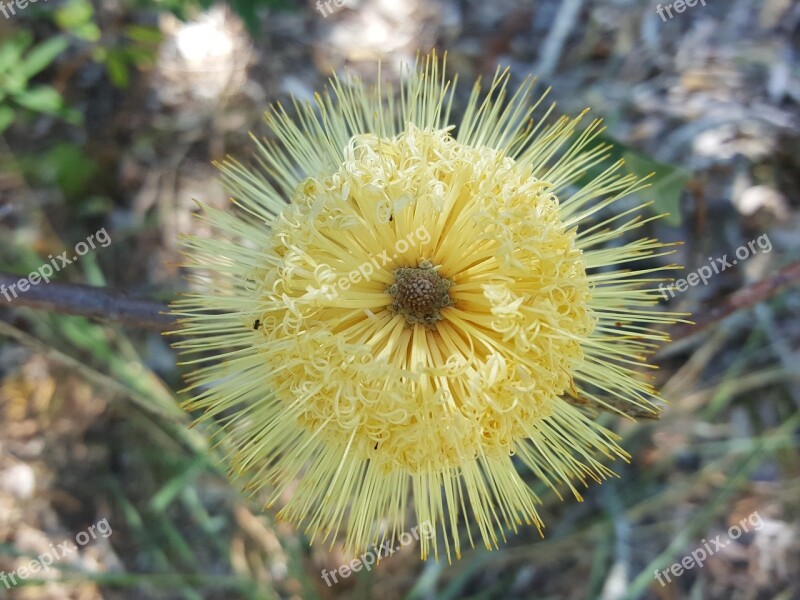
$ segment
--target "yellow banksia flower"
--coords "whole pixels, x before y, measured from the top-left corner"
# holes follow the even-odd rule
[[[532,121],[534,79],[508,94],[508,72],[498,72],[485,95],[477,82],[462,118],[455,127],[449,121],[454,86],[433,55],[407,73],[399,91],[332,78],[332,93],[317,96],[315,104],[296,104],[294,118],[278,105],[266,117],[273,139],[258,142],[257,169],[229,159],[220,168],[237,207],[232,213],[204,206],[200,215],[217,232],[213,238],[188,236],[184,246],[191,275],[201,286],[174,305],[187,339],[176,344],[193,357],[188,406],[219,422],[234,472],[282,507],[278,516],[304,526],[313,539],[342,540],[351,553],[399,537],[411,519],[436,531],[421,540],[421,555],[459,555],[462,544],[481,541],[490,549],[523,523],[542,528],[531,479],[580,498],[579,488],[612,475],[607,459],[627,458],[613,433],[596,423],[596,407],[624,414],[657,414],[657,391],[638,373],[646,355],[667,336],[652,325],[673,323],[678,317],[655,310],[662,268],[629,269],[629,263],[670,252],[662,242],[647,238],[623,244],[620,237],[648,222],[639,205],[599,218],[598,212],[647,186],[616,162],[579,187],[577,180],[607,162],[607,147],[597,142],[600,121],[581,126],[585,113],[573,118]]]

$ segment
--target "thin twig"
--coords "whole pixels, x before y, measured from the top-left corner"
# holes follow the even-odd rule
[[[183,423],[181,413],[174,405],[165,407],[158,404],[158,398],[146,394],[121,382],[117,379],[81,361],[0,319],[0,336],[8,337],[33,350],[44,355],[53,361],[78,373],[88,381],[115,394],[129,398],[140,408],[152,416],[175,423]]]
[[[132,298],[123,293],[111,291],[106,288],[94,287],[56,282],[41,282],[37,285],[31,286],[24,292],[20,292],[18,286],[21,277],[0,272],[0,307],[6,306],[12,308],[25,307],[73,315],[80,315],[104,321],[157,331],[177,330],[176,318],[169,314],[169,307],[165,304],[151,300]]]
[[[579,22],[580,12],[583,6],[584,0],[567,0],[562,3],[559,11],[546,39],[542,45],[541,57],[534,72],[544,78],[551,76],[557,66],[567,40],[575,25]]]
[[[770,277],[757,282],[736,292],[725,298],[720,305],[708,311],[694,316],[694,324],[674,328],[671,332],[673,341],[689,337],[703,330],[725,318],[737,312],[748,309],[763,301],[770,299],[786,287],[800,285],[800,260],[786,266]]]
[[[53,282],[30,287],[25,293],[17,292],[16,298],[9,292],[10,286],[18,283],[20,277],[0,273],[0,307],[4,301],[11,307],[25,307],[83,316],[145,329],[160,331],[176,330],[178,326],[175,317],[169,314],[168,305],[156,301],[132,298],[124,294],[103,288]],[[800,260],[785,267],[772,276],[749,286],[729,296],[718,306],[707,312],[696,315],[694,324],[672,329],[672,341],[682,340],[702,331],[733,313],[747,309],[774,296],[784,288],[794,285],[800,285]],[[5,295],[12,297],[9,303]]]

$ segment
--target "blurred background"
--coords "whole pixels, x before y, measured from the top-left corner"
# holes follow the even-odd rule
[[[656,174],[644,197],[672,216],[649,226],[648,234],[684,243],[673,257],[690,272],[759,238],[746,259],[664,303],[672,310],[692,311],[698,326],[675,327],[675,341],[656,355],[658,385],[671,404],[659,422],[600,417],[623,435],[632,462],[613,466],[620,477],[589,489],[582,504],[540,489],[546,538],[525,527],[498,550],[468,549],[457,563],[422,561],[414,543],[374,567],[327,586],[320,574],[348,561],[338,547],[309,546],[307,538],[229,484],[205,429],[188,428],[192,418],[180,411],[181,374],[168,340],[154,332],[13,306],[0,296],[0,571],[11,573],[105,519],[112,533],[92,539],[51,567],[0,587],[0,599],[178,599],[347,598],[414,599],[800,599],[800,298],[796,262],[800,257],[800,4],[794,0],[709,0],[692,6],[642,0],[354,0],[314,3],[283,0],[102,0],[3,0],[0,4],[0,271],[22,277],[102,229],[111,238],[53,275],[58,281],[111,287],[167,303],[184,289],[176,236],[182,232],[205,233],[193,216],[195,199],[220,207],[229,205],[212,163],[230,153],[247,161],[254,149],[248,134],[266,135],[261,115],[272,102],[310,98],[335,68],[347,67],[371,79],[381,58],[386,78],[397,78],[398,66],[433,48],[448,52],[448,71],[461,77],[458,112],[475,76],[491,76],[498,64],[511,66],[514,81],[534,72],[565,114],[588,108],[607,121],[606,139],[634,172]],[[655,575],[755,513],[759,523],[697,566],[661,585]]]

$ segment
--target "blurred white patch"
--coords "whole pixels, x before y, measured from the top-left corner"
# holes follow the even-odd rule
[[[617,561],[612,567],[604,584],[601,597],[602,600],[618,600],[624,597],[628,586],[627,568],[623,562]]]
[[[199,15],[195,20],[183,23],[172,15],[164,15],[161,20],[161,29],[165,37],[159,53],[155,91],[162,104],[177,105],[195,102],[203,106],[214,105],[240,91],[247,83],[247,69],[253,57],[251,42],[240,19],[224,7],[216,6]]]
[[[208,60],[214,61],[227,60],[234,48],[234,43],[230,36],[209,18],[205,22],[188,24],[180,29],[175,37],[176,46],[182,59],[189,65],[198,69],[202,69]]]
[[[349,3],[326,18],[318,17],[327,27],[324,37],[324,49],[316,56],[322,70],[338,69],[345,64],[369,63],[372,68],[376,59],[383,59],[384,70],[396,73],[402,63],[413,64],[419,48],[425,50],[433,47],[442,29],[457,27],[460,23],[460,13],[456,2],[449,0],[434,3],[421,0],[362,0]]]
[[[18,463],[0,472],[0,491],[8,493],[20,500],[25,500],[32,497],[36,488],[36,477],[32,468],[24,463]]]
[[[779,191],[771,187],[763,185],[756,185],[744,189],[741,193],[734,196],[734,202],[739,212],[743,215],[750,216],[763,209],[768,211],[781,219],[788,219],[790,212],[787,200]]]
[[[764,518],[763,528],[756,533],[753,545],[757,558],[757,565],[753,571],[765,582],[770,580],[773,575],[783,579],[788,578],[790,573],[796,572],[796,563],[790,557],[797,552],[798,532],[796,526],[786,522],[774,519]]]

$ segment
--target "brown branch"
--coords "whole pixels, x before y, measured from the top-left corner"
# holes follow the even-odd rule
[[[736,312],[750,308],[761,302],[769,299],[785,288],[794,285],[800,285],[800,260],[786,266],[770,277],[757,282],[734,293],[725,298],[720,305],[713,308],[707,312],[696,315],[694,324],[673,328],[671,338],[675,341],[692,336]]]
[[[23,293],[15,289],[18,297],[14,298],[9,288],[18,284],[21,277],[0,273],[0,308],[4,305],[11,307],[25,307],[67,314],[80,315],[104,321],[158,331],[170,331],[178,328],[175,317],[169,314],[168,305],[156,301],[132,298],[123,293],[111,291],[103,288],[54,282],[48,283],[40,282]],[[705,313],[696,315],[694,324],[672,329],[672,340],[677,341],[692,336],[735,312],[747,309],[772,297],[786,287],[800,284],[800,261],[796,261],[780,270],[771,277],[755,283],[729,296],[718,306]]]
[[[32,285],[24,292],[19,291],[18,282],[25,277],[0,273],[0,307],[24,307],[73,315],[79,315],[108,322],[157,331],[177,330],[176,318],[168,313],[170,308],[165,304],[151,300],[132,298],[123,293],[111,291],[105,288],[54,282],[47,283],[41,280],[37,285]]]

